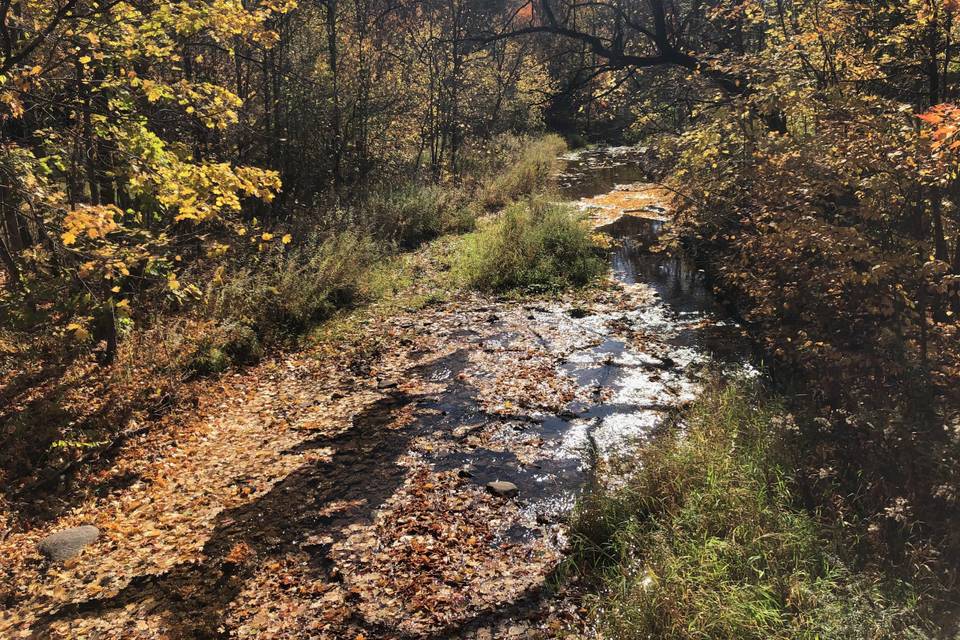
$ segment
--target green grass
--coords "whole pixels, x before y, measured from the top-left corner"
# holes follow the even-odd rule
[[[523,136],[503,136],[491,142],[481,151],[468,155],[461,184],[423,184],[414,182],[375,191],[357,206],[357,221],[370,229],[370,235],[382,242],[404,249],[411,249],[443,235],[468,232],[474,229],[478,218],[485,210],[499,209],[516,200],[542,192],[547,189],[558,167],[559,157],[567,148],[560,136],[550,134],[539,138]]]
[[[381,259],[382,251],[369,237],[347,232],[323,238],[315,235],[293,248],[281,247],[256,256],[241,267],[208,284],[198,316],[207,323],[205,332],[180,346],[186,353],[181,367],[193,375],[201,376],[222,373],[236,366],[256,363],[273,347],[295,345],[308,330],[367,300],[367,281],[371,266]]]
[[[588,601],[602,638],[713,639],[843,639],[858,640],[926,637],[912,625],[917,618],[917,599],[903,583],[892,584],[872,574],[854,572],[844,563],[842,549],[830,541],[813,517],[797,506],[785,443],[791,420],[779,406],[747,383],[711,387],[686,416],[686,425],[648,445],[639,456],[640,469],[623,489],[587,497],[578,508],[574,525],[576,551],[570,567],[582,571],[595,589]]]
[[[575,211],[565,206],[533,199],[511,205],[501,214],[464,239],[454,266],[455,276],[463,285],[482,291],[492,292],[554,290],[585,285],[605,270],[606,264],[601,249],[596,245],[589,228]]]

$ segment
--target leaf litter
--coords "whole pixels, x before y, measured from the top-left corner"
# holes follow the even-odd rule
[[[0,620],[0,636],[15,638],[154,638],[209,637],[267,638],[588,637],[574,587],[553,591],[551,575],[564,556],[564,521],[541,504],[562,496],[564,514],[590,469],[583,441],[571,449],[566,440],[586,407],[611,400],[612,390],[564,365],[613,338],[654,352],[668,350],[626,316],[651,303],[649,287],[608,282],[602,286],[538,302],[489,299],[476,295],[367,322],[361,339],[347,349],[321,345],[311,352],[284,356],[212,384],[194,412],[128,441],[98,483],[127,478],[104,495],[93,495],[54,521],[17,526],[0,541],[0,578],[8,584]],[[102,536],[77,558],[60,567],[46,564],[36,550],[37,542],[51,531],[86,523],[97,525]],[[518,499],[490,496],[482,485],[489,479],[508,479],[521,485]],[[561,415],[563,429],[549,430]]]

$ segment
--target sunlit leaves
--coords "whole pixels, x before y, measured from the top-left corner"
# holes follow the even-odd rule
[[[121,214],[119,209],[111,204],[106,206],[82,206],[68,212],[63,222],[63,231],[61,235],[64,245],[71,246],[76,245],[78,237],[86,237],[92,240],[100,238],[105,239],[108,234],[120,228],[115,219]]]
[[[251,7],[240,0],[178,0],[160,3],[82,3],[60,16],[57,3],[27,0],[17,4],[17,39],[12,45],[36,42],[0,79],[0,117],[24,121],[18,127],[36,127],[32,133],[0,148],[0,169],[8,179],[9,197],[43,232],[44,241],[17,255],[28,278],[48,278],[66,317],[81,315],[127,317],[146,291],[156,290],[178,301],[197,294],[196,286],[182,281],[185,264],[176,248],[185,236],[208,242],[200,228],[222,221],[234,225],[246,199],[272,200],[281,188],[278,173],[215,159],[199,159],[182,143],[181,126],[221,135],[237,122],[242,100],[223,84],[183,73],[183,44],[188,39],[229,48],[242,41],[266,48],[277,40],[270,21],[297,6],[291,0],[270,0]],[[53,127],[37,128],[46,112],[31,120],[24,116],[39,105],[58,114]],[[229,247],[211,239],[207,256],[223,256]]]
[[[952,151],[960,147],[960,141],[954,139],[960,129],[960,108],[951,104],[941,104],[933,107],[917,117],[930,126],[930,134],[933,140],[932,145],[934,150],[948,149]]]

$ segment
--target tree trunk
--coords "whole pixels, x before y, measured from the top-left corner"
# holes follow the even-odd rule
[[[19,269],[11,253],[8,248],[5,238],[0,233],[0,261],[2,261],[7,274],[6,285],[8,290],[12,292],[17,292],[21,290],[20,273]]]

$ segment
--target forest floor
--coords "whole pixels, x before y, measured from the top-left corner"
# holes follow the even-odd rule
[[[81,480],[90,488],[62,514],[0,537],[5,608],[0,613],[0,636],[45,638],[399,638],[403,637],[526,638],[585,637],[589,635],[574,583],[554,578],[568,545],[566,519],[582,486],[615,481],[617,455],[694,397],[707,363],[677,335],[699,329],[701,318],[680,321],[647,283],[616,276],[583,291],[547,297],[494,298],[460,292],[437,296],[452,240],[443,238],[404,260],[405,284],[390,301],[337,318],[318,330],[311,347],[208,382],[189,415],[171,415],[125,443],[108,466]],[[52,532],[83,524],[96,525],[100,538],[64,564],[43,561],[37,543]],[[598,225],[612,222],[627,211],[665,199],[645,188],[619,190],[592,202]],[[517,495],[499,495],[486,485],[500,479],[514,484]]]

